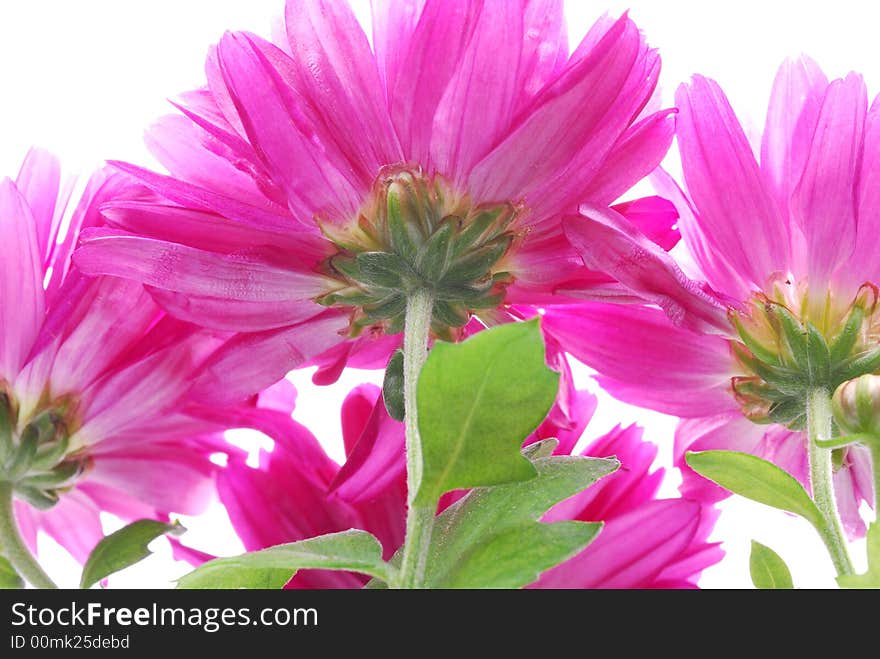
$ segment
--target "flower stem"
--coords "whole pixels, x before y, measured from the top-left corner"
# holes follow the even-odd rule
[[[405,541],[398,585],[402,588],[418,588],[422,586],[434,521],[436,506],[417,506],[412,504],[422,479],[422,456],[418,424],[416,400],[418,376],[427,357],[427,345],[433,309],[433,298],[429,291],[419,290],[408,297],[406,309],[403,354],[405,422],[408,493],[408,506]]]
[[[24,579],[37,588],[48,589],[58,588],[36,561],[26,546],[19,532],[15,519],[13,503],[13,488],[12,483],[0,480],[0,551]]]
[[[823,441],[832,438],[832,419],[831,396],[828,390],[820,387],[808,392],[806,409],[807,415],[808,452],[811,488],[814,501],[826,522],[819,531],[833,562],[839,576],[853,574],[854,570],[847,548],[837,507],[833,484],[831,451],[818,445],[817,440]]]

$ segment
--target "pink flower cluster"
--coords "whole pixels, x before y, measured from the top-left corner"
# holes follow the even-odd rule
[[[38,529],[47,532],[82,562],[103,534],[99,513],[106,511],[125,520],[199,514],[217,492],[248,551],[352,528],[373,532],[389,559],[403,543],[407,503],[404,425],[392,419],[376,386],[362,384],[348,395],[340,412],[347,461],[335,464],[315,434],[292,419],[295,392],[283,378],[293,368],[314,367],[314,385],[332,385],[347,368],[383,369],[399,345],[408,292],[430,286],[432,338],[457,341],[493,326],[541,316],[550,367],[562,374],[557,403],[526,443],[556,437],[558,455],[618,456],[622,469],[549,511],[543,520],[605,521],[594,543],[532,584],[543,588],[687,588],[723,554],[709,538],[724,491],[687,469],[684,451],[724,447],[763,456],[808,483],[805,434],[767,392],[755,361],[781,347],[769,314],[783,306],[832,339],[857,307],[867,318],[856,350],[872,348],[880,268],[873,252],[880,216],[875,199],[880,147],[877,101],[868,109],[864,82],[855,74],[830,82],[811,59],[788,60],[777,75],[761,145],[750,143],[718,84],[698,75],[677,90],[674,108],[662,109],[656,92],[661,60],[629,17],[603,18],[570,50],[561,0],[388,0],[374,3],[370,39],[345,1],[287,0],[284,36],[273,43],[250,33],[228,32],[207,55],[205,87],[183,93],[173,113],[149,129],[146,142],[167,173],[115,161],[91,177],[79,202],[71,203],[56,159],[37,149],[29,153],[16,179],[0,182],[0,435],[39,432],[47,457],[17,487],[16,515],[26,542],[35,548]],[[657,498],[664,470],[652,468],[658,450],[637,426],[619,427],[586,445],[580,441],[598,403],[593,395],[575,388],[567,354],[597,370],[597,384],[624,401],[680,417],[674,454],[685,479],[678,498]],[[865,532],[858,505],[872,500],[871,463],[864,448],[843,449],[834,479],[842,517],[852,536]],[[275,442],[254,468],[222,435],[229,428],[257,429]],[[307,570],[295,574],[288,587],[361,587],[367,579],[354,573]],[[680,181],[659,167],[676,135],[682,158]],[[648,176],[659,196],[620,200]],[[424,255],[446,244],[440,266]],[[449,493],[440,509],[462,495]]]

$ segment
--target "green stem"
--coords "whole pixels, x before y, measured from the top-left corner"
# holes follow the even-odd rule
[[[408,493],[408,508],[406,524],[406,533],[398,585],[402,588],[418,588],[422,586],[434,521],[436,506],[415,506],[413,501],[420,484],[422,475],[422,456],[418,426],[416,399],[418,376],[427,357],[427,345],[433,309],[433,298],[429,291],[420,290],[410,295],[407,301],[405,321],[403,354],[405,421]]]
[[[0,480],[0,549],[4,555],[23,578],[36,588],[53,589],[57,587],[35,560],[26,546],[20,534],[15,519],[13,503],[13,488],[12,483]]]
[[[816,441],[826,441],[832,438],[832,419],[831,396],[826,388],[815,388],[808,393],[806,409],[807,415],[808,452],[811,488],[814,501],[825,519],[823,528],[818,529],[839,575],[853,574],[854,570],[848,551],[837,507],[833,484],[831,451],[818,445]]]

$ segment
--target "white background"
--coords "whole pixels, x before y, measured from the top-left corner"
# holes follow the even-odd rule
[[[158,116],[172,110],[165,100],[203,83],[203,61],[208,45],[217,41],[225,29],[249,29],[267,37],[282,14],[283,0],[154,0],[147,2],[108,0],[8,0],[0,3],[0,175],[14,176],[27,149],[36,143],[59,154],[66,168],[86,175],[106,157],[156,165],[140,141],[143,129]],[[644,0],[592,2],[568,1],[567,9],[573,45],[602,12],[618,15],[627,9],[663,57],[663,95],[669,103],[676,86],[694,72],[708,75],[720,81],[745,124],[760,130],[775,69],[784,57],[805,52],[814,57],[832,78],[854,69],[864,73],[870,93],[876,93],[880,79],[880,47],[876,39],[877,10],[874,2],[853,0],[708,2],[697,0]],[[773,547],[788,561],[799,587],[833,587],[832,569],[817,537],[803,521],[736,498],[726,501],[713,538],[723,541],[728,558],[706,572],[700,584],[705,587],[748,588],[748,546],[752,537]],[[378,380],[375,374],[351,372],[337,387],[317,389],[308,386],[308,373],[292,376],[301,392],[295,417],[310,426],[337,459],[342,451],[336,409],[350,387],[366,379]],[[605,432],[617,423],[639,422],[649,427],[648,436],[662,446],[657,465],[670,465],[673,419],[627,406],[600,394],[600,408],[583,441]],[[206,517],[185,521],[188,542],[220,555],[241,550],[219,505]],[[114,586],[167,587],[186,567],[172,561],[166,548],[157,542],[157,555],[110,581]],[[40,547],[49,572],[63,585],[74,586],[79,576],[74,562],[45,538]],[[673,497],[678,478],[671,474],[663,493]],[[579,368],[576,375],[584,386],[591,386],[587,369]],[[368,17],[367,0],[355,0],[359,16]],[[862,563],[862,543],[855,547],[856,562]]]

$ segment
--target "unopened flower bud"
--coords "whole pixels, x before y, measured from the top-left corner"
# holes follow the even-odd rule
[[[849,434],[862,434],[880,436],[880,376],[872,374],[865,374],[842,384],[837,388],[833,396],[832,404],[835,420],[842,431]]]

